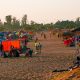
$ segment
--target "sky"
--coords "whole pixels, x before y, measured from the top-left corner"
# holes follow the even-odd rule
[[[28,22],[30,22],[32,20],[38,23],[49,23],[53,22],[54,23],[59,20],[76,20],[77,17],[80,17],[80,0],[0,0],[0,19],[3,21],[5,21],[5,16],[8,15],[12,15],[13,17],[17,17],[17,19],[21,19],[25,13],[26,15],[27,13]]]

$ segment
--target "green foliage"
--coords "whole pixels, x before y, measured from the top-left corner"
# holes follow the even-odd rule
[[[21,26],[26,26],[27,20],[27,15],[26,14],[22,17]]]
[[[70,28],[68,29],[73,28],[77,27],[75,23],[76,22],[70,21],[66,20],[68,21],[60,21],[62,22],[58,21],[54,24],[55,29],[56,28]]]
[[[69,28],[68,29],[80,27],[80,22],[79,18],[80,20],[79,16],[76,20],[77,21],[68,21],[70,20],[62,21],[58,21],[54,24],[52,23],[44,24],[42,23],[40,24],[33,21],[32,20],[30,24],[28,24],[27,19],[27,15],[25,14],[22,18],[21,23],[20,20],[16,19],[16,17],[11,18],[13,17],[11,15],[7,15],[5,18],[6,22],[3,23],[3,21],[2,23],[0,19],[0,31],[7,31],[5,30],[10,31],[16,31],[20,29],[28,30],[33,31],[40,31],[52,29],[57,28],[62,29],[66,28],[65,29]]]

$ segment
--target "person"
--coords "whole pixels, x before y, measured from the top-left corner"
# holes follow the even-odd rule
[[[26,53],[27,47],[26,45],[23,45],[21,49],[22,49],[22,53]]]
[[[35,51],[36,49],[35,54],[39,53],[38,52],[38,45],[39,43],[35,41]]]
[[[37,51],[37,49],[38,42],[36,42],[35,40],[35,47]]]
[[[13,55],[13,48],[15,47],[11,46],[10,47],[10,51],[8,55],[8,57],[12,57]]]
[[[42,33],[41,31],[41,38],[44,34],[43,31]]]
[[[58,39],[60,37],[59,32],[57,36],[58,36]]]
[[[42,44],[41,46],[40,42],[36,42],[38,43],[35,43],[36,51],[35,53],[38,54],[36,53],[41,53]]]
[[[2,53],[3,50],[3,46],[1,41],[0,43],[0,50]]]
[[[4,51],[3,56],[5,58],[9,57],[8,56]]]
[[[46,39],[46,34],[44,34],[44,39]]]
[[[33,50],[31,49],[29,49],[29,56],[32,57]]]
[[[51,39],[52,34],[51,31],[49,33]]]
[[[36,37],[35,41],[37,42],[38,41],[38,37]]]
[[[76,60],[74,64],[74,67],[80,67],[80,56],[77,56]]]
[[[11,46],[11,48],[10,52],[8,56],[11,57],[19,57],[19,51],[15,48],[13,47],[15,46]]]
[[[76,68],[80,67],[80,56],[77,56],[75,61],[73,61],[73,66],[69,67],[68,70],[70,70],[70,71]]]
[[[38,45],[38,49],[39,51],[37,52],[41,53],[42,46],[40,42]]]
[[[73,62],[73,66],[68,67],[70,68],[58,70],[56,69],[51,72],[59,72],[68,71],[72,71],[72,70],[77,68],[80,67],[80,56],[77,56],[75,62]]]
[[[4,52],[2,42],[0,42],[0,56],[4,56]]]
[[[15,57],[19,57],[19,53],[17,49],[15,47],[13,50],[13,56]]]
[[[24,43],[25,41],[25,45],[27,45],[27,41],[29,41],[25,39]]]
[[[77,36],[74,37],[75,44],[76,54],[74,55],[79,56],[80,55],[79,46],[79,40]]]
[[[4,56],[3,55],[3,52],[1,50],[0,52],[0,57]]]
[[[31,48],[27,48],[26,52],[25,57],[29,57],[29,49]]]

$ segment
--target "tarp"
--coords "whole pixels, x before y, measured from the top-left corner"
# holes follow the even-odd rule
[[[79,27],[75,29],[70,32],[75,32],[80,31],[80,27]]]
[[[2,32],[0,32],[0,36],[4,36],[4,33]]]
[[[2,42],[4,52],[5,51],[10,51],[10,47],[13,46],[18,49],[20,49],[20,40],[13,40],[9,41],[11,40],[7,40]]]
[[[70,32],[65,32],[61,35],[66,36],[73,36],[74,34]]]
[[[69,39],[68,40],[64,40],[64,45],[69,46],[72,42],[74,40]]]
[[[4,38],[1,38],[0,41],[1,42],[5,40]]]

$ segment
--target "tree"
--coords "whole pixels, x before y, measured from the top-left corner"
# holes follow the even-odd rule
[[[4,26],[1,20],[0,21],[0,31],[4,31]]]
[[[20,28],[20,21],[15,18],[17,17],[13,17],[12,22],[12,27],[15,31],[16,30]]]
[[[34,25],[35,23],[32,19],[30,23],[32,25]]]
[[[20,26],[20,21],[15,18],[17,17],[13,17],[12,21],[12,25],[16,27]]]
[[[16,22],[16,17],[13,17],[12,22],[13,26]]]
[[[65,20],[67,21],[59,21],[54,24],[55,29],[56,28],[61,28],[59,29],[64,28],[70,28],[68,29],[73,28],[77,27],[76,26],[75,22],[73,21]]]
[[[80,17],[78,17],[75,22],[76,26],[79,27],[80,27]]]
[[[80,21],[80,17],[79,16],[76,20],[76,22],[79,22]]]
[[[27,15],[25,14],[22,18],[22,24],[20,25],[25,26],[26,26],[27,22]]]
[[[12,18],[11,14],[10,16],[9,14],[7,17],[6,15],[6,20],[7,24],[11,24]]]

